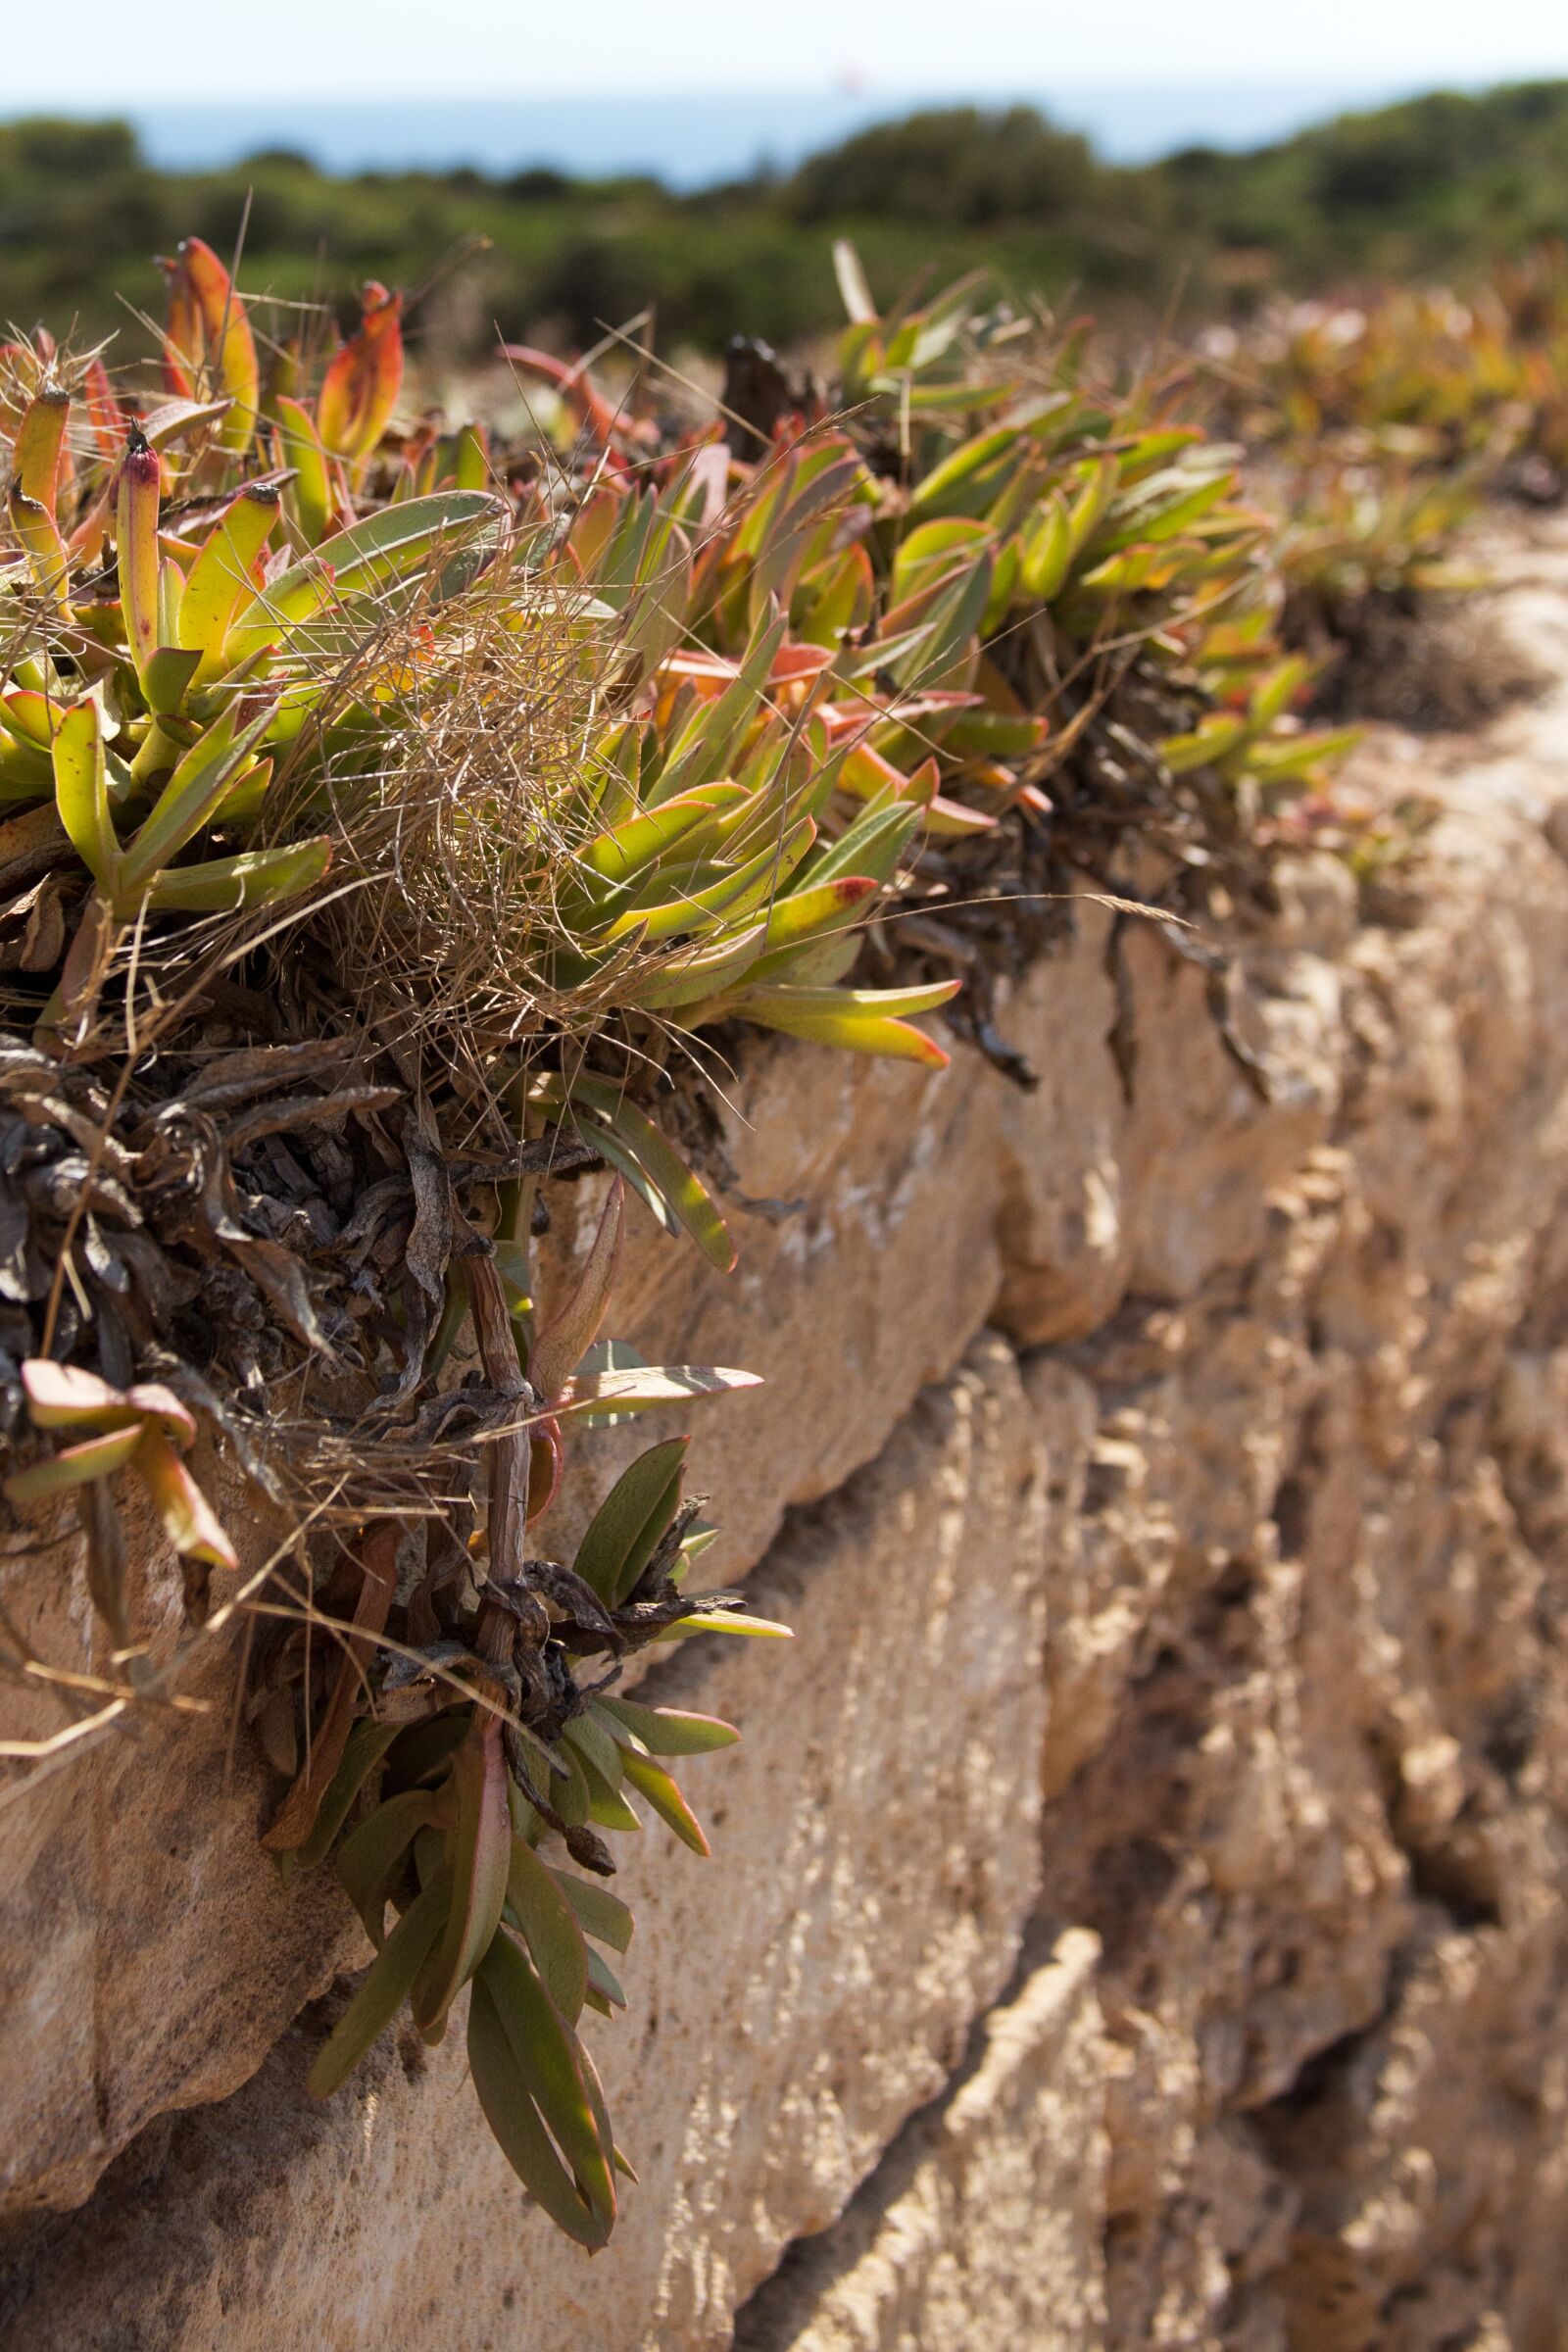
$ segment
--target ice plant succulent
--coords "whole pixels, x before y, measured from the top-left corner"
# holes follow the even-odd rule
[[[24,1362],[20,1375],[33,1428],[57,1434],[65,1441],[52,1452],[5,1478],[5,1494],[13,1505],[33,1505],[75,1491],[88,1495],[89,1581],[93,1598],[120,1642],[126,1640],[122,1547],[103,1482],[124,1469],[138,1477],[184,1570],[186,1612],[199,1622],[205,1614],[210,1571],[238,1565],[230,1540],[180,1457],[197,1440],[196,1420],[186,1405],[166,1387],[146,1382],[121,1391],[84,1369],[40,1358]]]
[[[966,287],[915,312],[881,318],[850,254],[839,261],[851,315],[833,405],[779,381],[767,413],[672,429],[573,364],[514,346],[506,364],[554,387],[577,434],[571,447],[493,449],[479,427],[401,421],[402,301],[378,283],[318,370],[269,335],[214,252],[190,239],[165,267],[169,307],[156,395],[38,340],[0,351],[7,534],[0,555],[0,952],[10,1040],[0,1050],[0,1134],[14,1235],[0,1251],[0,1377],[17,1363],[8,1497],[23,1512],[76,1497],[95,1597],[121,1651],[133,1653],[113,1495],[122,1471],[140,1477],[182,1562],[192,1622],[235,1552],[183,1460],[200,1415],[283,1512],[314,1504],[302,1587],[270,1602],[246,1709],[286,1788],[265,1838],[284,1869],[332,1862],[378,1955],[317,2059],[312,2087],[329,2094],[403,2010],[434,2041],[465,1994],[474,2089],[503,2149],[544,2211],[590,2248],[609,2235],[624,2163],[579,2021],[623,2002],[612,1969],[632,1923],[600,1882],[642,1804],[698,1853],[708,1849],[668,1761],[728,1743],[730,1726],[621,1695],[615,1678],[636,1651],[701,1632],[782,1635],[685,1582],[705,1544],[677,1433],[629,1464],[566,1558],[552,1556],[551,1516],[573,1433],[748,1386],[744,1370],[644,1363],[607,1337],[628,1191],[724,1271],[736,1260],[718,1186],[677,1147],[661,1115],[672,1066],[717,1067],[738,1024],[939,1071],[948,1054],[921,1023],[955,1000],[970,904],[1030,906],[1059,869],[1098,874],[1140,823],[1183,829],[1183,877],[1251,855],[1268,810],[1320,784],[1338,747],[1293,717],[1307,673],[1279,648],[1264,520],[1239,502],[1234,460],[1181,415],[1175,383],[1099,387],[1084,353]],[[577,1271],[551,1297],[533,1246],[565,1183],[609,1172]]]

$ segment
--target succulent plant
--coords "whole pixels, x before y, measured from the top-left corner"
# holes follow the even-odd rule
[[[622,2001],[603,1949],[624,1949],[630,1915],[596,1883],[638,1796],[689,1847],[707,1847],[664,1759],[726,1743],[730,1727],[617,1696],[613,1678],[636,1649],[706,1631],[783,1634],[682,1585],[704,1542],[676,1435],[632,1462],[566,1562],[540,1547],[572,1431],[746,1386],[744,1371],[643,1364],[605,1341],[628,1188],[723,1270],[736,1255],[719,1202],[660,1119],[668,1067],[715,1057],[738,1023],[935,1070],[948,1055],[920,1023],[960,986],[920,969],[920,940],[989,888],[987,858],[1068,855],[1085,868],[1152,811],[1250,857],[1269,811],[1322,785],[1343,739],[1306,732],[1291,712],[1308,673],[1279,646],[1267,522],[1239,499],[1236,457],[1184,416],[1177,380],[1101,381],[1088,344],[965,287],[884,318],[847,250],[838,261],[850,313],[832,403],[784,379],[765,427],[713,418],[683,431],[550,355],[514,347],[507,364],[548,387],[572,427],[564,447],[496,447],[478,426],[398,421],[405,364],[398,296],[369,285],[357,330],[317,363],[266,333],[216,255],[193,239],[169,263],[160,392],[140,395],[42,337],[0,353],[9,536],[0,571],[0,956],[11,1040],[0,1060],[15,1237],[0,1266],[15,1508],[77,1497],[94,1593],[137,1694],[113,1481],[140,1477],[180,1558],[193,1624],[236,1553],[183,1457],[204,1416],[286,1511],[312,1480],[331,1500],[305,1592],[277,1602],[247,1707],[287,1788],[265,1841],[288,1868],[332,1861],[378,1953],[312,2074],[329,2092],[404,2007],[434,2040],[466,1986],[474,2086],[506,2155],[551,2218],[589,2247],[609,2235],[621,2159],[578,2019]],[[555,1185],[601,1165],[612,1177],[596,1233],[566,1297],[542,1299],[532,1242]],[[856,976],[872,917],[916,915],[909,954],[878,941],[878,986]],[[1144,769],[1143,798],[1102,789],[1130,742]]]

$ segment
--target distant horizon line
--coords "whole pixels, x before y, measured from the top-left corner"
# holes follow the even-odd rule
[[[78,89],[60,93],[34,91],[7,100],[0,122],[8,123],[44,111],[68,119],[104,119],[196,107],[236,115],[287,105],[303,113],[362,111],[385,105],[463,104],[490,107],[564,99],[576,104],[685,101],[838,99],[853,102],[942,100],[958,105],[987,101],[1017,102],[1057,92],[1137,95],[1253,91],[1313,93],[1324,89],[1401,90],[1411,95],[1463,94],[1524,84],[1568,80],[1568,58],[1553,65],[1484,70],[1430,71],[1418,76],[1350,66],[1317,68],[1311,74],[1215,71],[1209,74],[1149,74],[1138,76],[1065,74],[956,85],[948,79],[899,81],[838,77],[797,82],[628,83],[624,87],[560,82],[481,90],[460,86],[363,90],[350,98],[302,97],[297,89],[252,86],[242,99],[219,90],[125,92],[122,88],[85,99]]]

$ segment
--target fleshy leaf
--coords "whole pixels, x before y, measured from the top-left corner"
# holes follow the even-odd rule
[[[569,1099],[594,1114],[589,1140],[606,1143],[610,1155],[666,1225],[677,1223],[685,1228],[719,1272],[733,1271],[737,1252],[727,1226],[704,1185],[651,1119],[609,1081],[582,1074],[572,1081]]]
[[[371,280],[365,285],[363,321],[352,337],[336,353],[326,368],[318,403],[317,418],[322,444],[335,455],[357,462],[369,456],[382,438],[402,385],[404,359],[401,329],[402,296]]]
[[[152,911],[223,912],[285,901],[313,887],[325,874],[332,855],[329,840],[324,839],[208,860],[195,865],[166,869],[156,875],[146,893]]]
[[[537,1972],[516,1941],[505,1932],[498,1935],[479,1971],[479,1983],[506,2034],[527,2095],[550,2131],[576,2180],[578,2193],[607,2233],[616,2209],[611,2151],[603,2144],[573,2034],[551,2000]]]
[[[610,1413],[625,1414],[703,1398],[762,1385],[760,1376],[730,1368],[672,1365],[632,1367],[599,1373],[584,1372],[573,1376],[562,1391],[560,1412],[585,1419],[603,1418]]]
[[[139,1425],[116,1430],[60,1450],[48,1458],[7,1476],[3,1487],[10,1501],[20,1505],[37,1502],[117,1472],[126,1464],[142,1437]]]
[[[734,1744],[740,1738],[739,1732],[721,1719],[670,1709],[653,1707],[609,1695],[594,1702],[635,1736],[652,1756],[703,1753]]]
[[[438,1878],[425,1887],[401,1919],[310,2070],[306,2085],[312,2096],[322,2100],[336,2090],[401,2011],[415,1980],[441,1931],[452,1893],[450,1879]]]
[[[514,2173],[550,2219],[575,2241],[593,2251],[607,2243],[614,2218],[613,2185],[608,2210],[583,2195],[564,2164],[530,2095],[530,2078],[482,1974],[474,1983],[468,2018],[467,2050],[474,2088],[493,2134]]]
[[[439,2038],[450,2004],[481,1960],[499,1927],[507,1890],[513,1838],[509,1796],[509,1777],[502,1741],[503,1725],[498,1717],[487,1715],[454,1755],[449,1785],[457,1801],[457,1822],[448,1846],[455,1889],[442,1936],[414,1989],[412,2004],[416,2021],[427,2039]]]
[[[52,755],[56,805],[65,832],[94,879],[103,889],[112,887],[119,855],[119,843],[110,807],[101,721],[97,705],[91,700],[76,703],[62,713],[55,730]]]
[[[221,1523],[168,1439],[158,1429],[145,1428],[134,1453],[134,1465],[154,1502],[170,1542],[179,1555],[230,1570],[238,1568],[238,1558]]]
[[[238,705],[231,705],[203,732],[176,764],[155,806],[120,858],[116,895],[121,902],[134,902],[217,812],[236,776],[242,771],[273,716],[269,707],[237,734]]]
[[[599,1884],[551,1868],[550,1874],[565,1896],[583,1929],[585,1935],[622,1954],[628,1949],[634,1931],[633,1917],[629,1909],[620,1899]]]
[[[434,1798],[429,1790],[416,1788],[385,1797],[346,1838],[336,1860],[337,1874],[372,1942],[379,1946],[383,1943],[385,1907],[416,1835],[434,1820]]]
[[[648,1802],[684,1844],[705,1859],[711,1854],[707,1838],[671,1776],[650,1757],[628,1748],[622,1751],[625,1779]]]
[[[623,1472],[598,1509],[581,1542],[574,1560],[575,1570],[607,1605],[616,1605],[628,1592],[678,1505],[682,1473],[689,1438],[677,1437],[646,1450]]]
[[[260,371],[255,343],[245,308],[227,270],[202,239],[192,237],[179,245],[175,262],[164,264],[168,282],[167,334],[173,391],[188,392],[190,372],[206,375],[231,404],[218,431],[219,447],[234,455],[244,455],[254,432],[259,403]]]
[[[521,1838],[514,1838],[507,1900],[550,1997],[567,2024],[575,2024],[586,1996],[588,1957],[581,1924],[556,1878]]]
[[[280,492],[274,485],[260,485],[242,490],[217,519],[185,580],[180,599],[177,629],[179,646],[198,655],[198,676],[205,680],[222,668],[229,625],[240,602],[254,592],[253,571],[276,524],[281,506]]]

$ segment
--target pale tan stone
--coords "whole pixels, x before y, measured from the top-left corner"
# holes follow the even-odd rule
[[[248,1735],[233,1723],[242,1626],[198,1647],[177,1688],[195,1713],[141,1710],[62,1768],[6,1788],[0,1806],[0,2007],[6,2020],[0,2071],[0,2210],[78,2203],[116,2152],[166,2109],[220,2099],[244,2081],[289,2021],[360,1945],[358,1924],[323,1873],[285,1888],[258,1840],[277,1788]],[[88,1603],[76,1538],[44,1527],[17,1539],[0,1563],[8,1635],[57,1669],[112,1676],[111,1642]],[[157,1665],[183,1641],[178,1564],[124,1480],[132,1628]],[[7,1729],[19,1738],[47,1739],[71,1717],[42,1692],[7,1702]],[[279,1529],[241,1507],[229,1512],[248,1570],[269,1558]]]
[[[1038,1084],[1030,1091],[1008,1084],[997,1094],[1004,1186],[1000,1229],[1005,1272],[996,1319],[1025,1346],[1075,1339],[1095,1329],[1113,1309],[1128,1280],[1130,1249],[1126,1233],[1125,1156],[1129,1110],[1108,1041],[1118,1010],[1104,956],[1112,918],[1104,907],[1086,896],[1073,907],[1074,936],[1020,979],[998,1020],[1025,1052]]]
[[[1097,1939],[1069,1929],[1049,1956],[984,2023],[979,2053],[940,2104],[912,2118],[835,2228],[794,2249],[786,2265],[738,2315],[736,2352],[967,2352],[1026,2345],[1030,2352],[1096,2352],[1103,2343],[1103,2057],[1094,1984]]]
[[[1241,1221],[1238,1264],[1202,1208],[1188,1265],[1137,1271],[1117,1316],[1079,1346],[1024,1367],[1043,1427],[1081,1434],[1056,1459],[1077,1502],[1054,1550],[1045,1875],[1055,1904],[1103,1937],[1100,1990],[1107,2031],[1107,2297],[1112,2344],[1261,2352],[1419,2352],[1480,2343],[1561,2352],[1560,2247],[1568,2230],[1560,2028],[1568,1960],[1568,1684],[1554,1631],[1568,1592],[1557,1351],[1567,1300],[1568,939],[1562,867],[1526,819],[1510,763],[1465,774],[1394,929],[1363,929],[1342,968],[1347,1087],[1327,1136]],[[1561,719],[1537,711],[1531,721],[1538,776]]]

